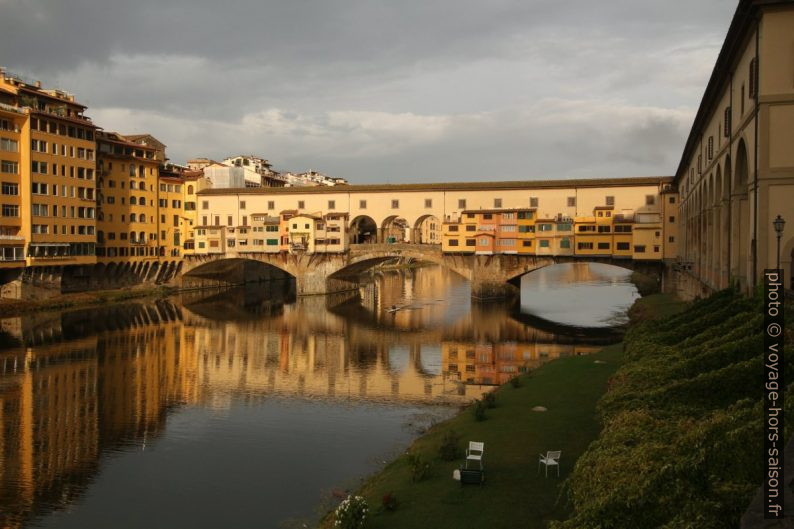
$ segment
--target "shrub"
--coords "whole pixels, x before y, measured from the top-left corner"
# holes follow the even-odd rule
[[[473,404],[473,411],[476,421],[482,421],[486,419],[486,407],[482,400],[476,399]]]
[[[335,511],[335,518],[334,527],[341,529],[363,529],[366,525],[369,510],[366,500],[360,496],[349,496],[341,502]]]
[[[510,379],[510,382],[513,388],[517,388],[521,387],[521,381],[519,376],[517,376]]]
[[[484,394],[483,399],[484,402],[487,408],[495,408],[496,406],[496,396],[495,391],[491,391],[489,392]]]
[[[398,506],[398,501],[396,497],[391,491],[383,496],[382,501],[382,506],[384,510],[391,511],[395,510]]]
[[[421,481],[428,477],[429,474],[430,464],[423,459],[419,454],[413,453],[408,453],[408,461],[411,471],[412,481],[416,482]]]
[[[461,451],[459,445],[460,436],[453,430],[450,430],[445,433],[439,448],[439,454],[442,460],[449,461],[453,461],[461,456]]]

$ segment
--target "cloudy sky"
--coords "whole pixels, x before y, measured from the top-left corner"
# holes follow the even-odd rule
[[[314,169],[358,183],[607,177],[673,174],[693,118],[736,5],[736,0],[476,0],[0,0],[0,64],[17,73],[75,93],[99,126],[124,133],[149,132],[168,145],[168,156],[177,163],[196,156],[220,157],[250,152],[268,158],[277,169],[299,171]]]

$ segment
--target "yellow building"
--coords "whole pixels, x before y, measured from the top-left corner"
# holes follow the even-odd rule
[[[158,180],[158,242],[158,253],[161,258],[180,258],[182,254],[182,242],[187,240],[190,227],[185,216],[184,206],[185,190],[185,182],[179,172],[165,168],[160,168]]]
[[[553,255],[555,254],[556,222],[556,218],[549,218],[544,216],[544,217],[536,219],[535,226],[535,251],[536,255]]]
[[[0,177],[3,183],[3,207],[1,229],[11,237],[3,250],[4,260],[7,253],[13,262],[30,266],[58,266],[95,263],[96,218],[95,195],[95,125],[83,114],[86,107],[76,102],[74,96],[58,90],[44,90],[39,83],[30,84],[0,69],[0,135],[3,139],[0,154]],[[19,247],[26,243],[25,262],[19,261]]]
[[[616,214],[613,218],[613,256],[623,258],[633,258],[633,215],[629,216],[621,214]]]
[[[613,248],[612,226],[613,216],[613,206],[599,206],[594,209],[593,215],[589,216],[576,217],[575,222],[575,254],[584,256],[588,255],[595,256],[611,256]]]
[[[2,187],[2,210],[0,214],[0,268],[21,267],[25,265],[25,238],[22,232],[22,220],[21,216],[22,208],[20,184],[21,180],[21,165],[20,156],[21,132],[24,124],[27,120],[27,116],[21,109],[4,103],[0,103],[0,180]]]
[[[97,143],[99,155],[98,165],[99,177],[98,181],[99,229],[97,234],[98,258],[101,263],[152,263],[157,261],[158,211],[158,185],[159,163],[155,157],[155,149],[128,141],[124,136],[111,132],[97,132]]]
[[[184,238],[183,247],[183,255],[191,255],[196,253],[194,228],[199,224],[198,209],[198,202],[197,193],[203,189],[211,187],[210,180],[204,177],[202,171],[189,169],[182,172],[182,177],[184,181],[183,191],[184,215],[184,221],[182,233]]]
[[[247,251],[253,252],[276,253],[280,253],[280,227],[281,221],[278,216],[272,216],[265,213],[254,213],[252,216],[252,236],[251,244]]]
[[[519,210],[517,213],[517,223],[518,227],[517,242],[517,250],[519,254],[531,255],[535,253],[535,209]]]

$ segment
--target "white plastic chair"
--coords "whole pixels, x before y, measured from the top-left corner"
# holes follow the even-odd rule
[[[559,476],[559,460],[561,455],[561,451],[548,451],[546,455],[540,454],[539,458],[538,469],[538,474],[542,463],[545,467],[545,474],[548,478],[548,466],[556,466],[557,468],[558,478]]]
[[[468,461],[478,461],[481,470],[483,469],[484,443],[482,442],[469,442],[469,446],[466,451],[466,467],[468,470]]]

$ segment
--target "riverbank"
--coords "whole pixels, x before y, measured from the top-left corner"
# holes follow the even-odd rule
[[[476,421],[471,405],[451,419],[435,426],[414,442],[409,451],[428,464],[427,477],[419,481],[412,481],[412,468],[407,455],[402,455],[366,481],[358,492],[366,498],[373,513],[367,526],[372,529],[389,528],[407,529],[433,527],[544,528],[550,520],[565,520],[571,513],[571,504],[566,501],[563,486],[579,457],[598,436],[601,430],[596,403],[607,390],[608,382],[623,362],[623,344],[606,346],[593,355],[561,358],[519,377],[520,384],[517,388],[508,383],[496,389],[496,407],[487,410],[485,421]],[[463,487],[451,477],[463,458],[445,462],[439,455],[439,448],[449,431],[460,436],[459,449],[463,449],[469,441],[485,442],[486,484],[482,487],[471,485]],[[672,313],[684,305],[661,293],[637,301],[644,319],[653,319],[657,314]],[[561,449],[560,477],[538,474],[538,454]],[[382,509],[383,497],[388,494],[397,500],[398,506],[393,510]],[[328,514],[320,524],[327,529],[333,526],[333,514]],[[543,407],[547,411],[532,411],[535,406]]]
[[[760,299],[747,298],[728,289],[689,305],[686,311],[669,318],[637,324],[625,336],[625,360],[597,407],[603,426],[599,437],[579,460],[569,481],[574,513],[568,521],[552,525],[552,529],[577,529],[657,527],[684,527],[713,528],[736,527],[763,479],[763,366],[764,360],[763,313]],[[791,346],[793,310],[786,308],[785,372],[794,367],[794,351]],[[790,434],[794,395],[789,385],[785,397],[786,434]]]
[[[0,318],[11,317],[43,311],[48,311],[72,308],[98,306],[137,299],[166,297],[178,292],[179,288],[173,287],[158,286],[156,287],[139,287],[96,291],[62,294],[51,298],[40,300],[20,300],[0,299]]]

